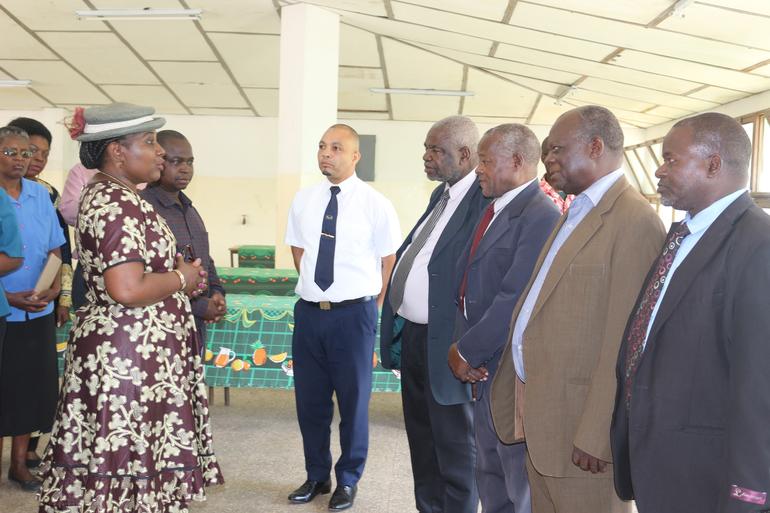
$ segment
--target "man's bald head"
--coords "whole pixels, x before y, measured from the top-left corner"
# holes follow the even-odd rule
[[[349,135],[350,139],[354,146],[352,149],[359,152],[360,137],[356,130],[350,126],[346,124],[339,123],[331,126],[327,130],[327,132],[334,130],[339,130],[345,132]]]
[[[749,137],[739,122],[729,116],[720,113],[710,112],[697,115],[677,122],[672,128],[678,128],[689,127],[692,131],[693,143],[702,157],[706,158],[712,155],[719,155],[725,169],[742,177],[748,176],[752,147]]]

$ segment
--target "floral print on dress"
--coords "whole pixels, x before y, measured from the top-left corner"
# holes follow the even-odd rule
[[[146,274],[172,271],[177,253],[172,232],[151,206],[132,191],[113,182],[95,182],[83,190],[76,228],[76,241],[87,286],[87,304],[77,311],[68,346],[63,383],[53,431],[41,465],[40,513],[126,513],[131,512],[164,513],[186,512],[190,500],[205,500],[204,487],[224,482],[213,451],[207,400],[198,340],[187,296],[180,291],[150,306],[130,308],[113,301],[105,289],[103,273],[112,266],[133,261],[143,263]]]

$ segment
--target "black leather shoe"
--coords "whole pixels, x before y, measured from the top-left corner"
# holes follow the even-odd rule
[[[357,490],[357,485],[351,485],[339,486],[338,484],[329,502],[329,510],[334,511],[339,511],[347,509],[353,506]]]
[[[27,480],[23,480],[15,477],[9,471],[8,477],[9,481],[15,482],[25,491],[36,492],[40,489],[41,485],[40,481],[36,479]]]
[[[288,496],[288,500],[293,503],[307,503],[311,501],[319,494],[328,494],[331,490],[331,481],[327,479],[326,481],[318,481],[308,480],[295,490]]]

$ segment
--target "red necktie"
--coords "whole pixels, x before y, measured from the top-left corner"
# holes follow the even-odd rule
[[[494,202],[489,204],[480,221],[475,232],[468,259],[466,263],[466,267],[460,289],[459,300],[460,308],[464,313],[464,302],[469,268],[479,244],[487,228],[491,222],[494,216]]]
[[[644,343],[653,311],[657,303],[669,272],[682,241],[690,233],[686,223],[680,223],[671,230],[665,242],[662,253],[655,263],[654,271],[645,286],[643,295],[635,312],[626,340],[625,391],[626,407],[630,407],[633,379],[644,349]]]

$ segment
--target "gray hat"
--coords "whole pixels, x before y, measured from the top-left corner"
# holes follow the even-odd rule
[[[152,117],[156,110],[151,107],[141,106],[125,103],[115,103],[108,105],[86,108],[83,113],[85,122],[85,126],[82,133],[76,139],[82,142],[96,141],[115,138],[130,134],[153,131],[165,125],[165,119],[161,117]]]

